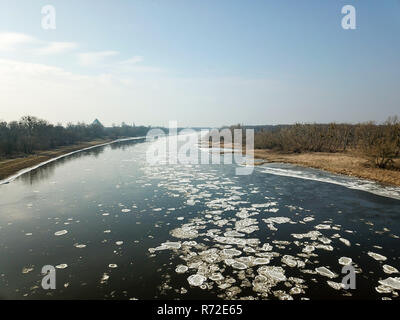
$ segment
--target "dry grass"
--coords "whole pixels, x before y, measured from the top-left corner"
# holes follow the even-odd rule
[[[41,163],[51,159],[74,151],[93,146],[111,141],[112,140],[93,140],[95,141],[86,142],[74,145],[67,146],[45,151],[38,151],[33,155],[18,157],[10,159],[6,159],[0,160],[0,180],[4,179],[16,173],[21,170]]]
[[[396,164],[397,169],[391,170],[372,167],[367,160],[355,153],[312,153],[288,154],[280,153],[264,149],[254,151],[255,158],[265,160],[265,162],[278,162],[287,163],[324,170],[329,172],[367,179],[390,185],[400,186],[400,164],[398,160]]]

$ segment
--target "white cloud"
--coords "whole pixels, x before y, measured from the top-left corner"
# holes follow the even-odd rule
[[[78,46],[77,44],[73,42],[52,42],[45,46],[37,49],[36,53],[40,55],[46,55],[59,54],[67,52],[75,49],[79,47]]]
[[[135,56],[131,58],[130,59],[121,61],[111,66],[110,71],[111,71],[118,74],[139,73],[161,73],[166,71],[167,70],[157,67],[142,65],[139,64],[145,60],[142,56]]]
[[[87,75],[69,72],[62,68],[7,59],[0,59],[0,95],[1,117],[8,121],[17,119],[26,114],[31,114],[55,123],[60,121],[64,123],[81,121],[90,122],[97,118],[108,125],[122,121],[156,125],[166,125],[169,120],[177,120],[182,125],[194,124],[201,125],[217,125],[237,123],[237,112],[242,112],[245,105],[248,109],[254,104],[265,103],[278,85],[264,79],[218,78],[220,79],[193,78],[187,79],[170,77],[167,73],[115,72],[96,75]]]
[[[16,48],[20,46],[33,44],[38,43],[38,40],[28,35],[20,33],[8,32],[1,32],[0,35],[0,50],[3,51],[12,51],[16,49]]]
[[[80,64],[84,66],[95,66],[103,62],[106,58],[114,56],[120,54],[116,51],[100,51],[98,52],[90,52],[82,53],[78,54],[78,59]]]
[[[144,61],[142,60],[144,60],[142,56],[135,56],[127,60],[121,61],[120,64],[136,64],[142,62]]]
[[[0,51],[9,51],[13,52],[17,50],[22,48],[28,52],[41,55],[46,55],[59,54],[67,52],[77,48],[79,46],[73,42],[50,42],[42,41],[36,38],[26,34],[21,33],[9,32],[0,32]]]

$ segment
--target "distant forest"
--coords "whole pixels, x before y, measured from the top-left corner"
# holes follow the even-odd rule
[[[60,124],[54,125],[44,120],[31,116],[24,116],[19,121],[5,122],[0,120],[0,156],[10,156],[16,154],[32,154],[36,151],[52,149],[58,147],[70,145],[85,141],[89,141],[97,139],[115,139],[123,137],[128,137],[145,136],[151,127],[128,125],[123,123],[119,126],[105,127],[97,120],[88,125],[83,123],[71,124],[64,126]]]
[[[354,124],[340,124],[336,123],[326,124],[303,124],[272,126],[263,126],[253,127],[255,130],[255,149],[269,149],[286,153],[323,152],[333,153],[338,152],[355,152],[370,160],[376,167],[383,168],[393,168],[396,159],[400,158],[400,122],[397,116],[389,118],[385,123],[377,124],[373,122]]]

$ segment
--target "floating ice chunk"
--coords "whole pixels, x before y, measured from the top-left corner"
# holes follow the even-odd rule
[[[284,273],[284,269],[280,267],[270,266],[263,266],[258,269],[258,273],[263,276],[277,282],[284,281],[287,279]]]
[[[387,259],[386,257],[377,253],[376,253],[369,251],[368,254],[369,256],[378,261],[386,261]]]
[[[197,242],[195,241],[184,241],[182,244],[182,245],[187,246],[196,246],[197,244]]]
[[[314,251],[315,251],[315,247],[311,245],[308,245],[304,247],[302,251],[302,252],[306,253],[310,253]]]
[[[331,229],[331,226],[326,224],[320,224],[314,227],[316,228],[314,229],[323,230]]]
[[[238,256],[242,254],[242,252],[238,250],[234,249],[224,249],[223,251],[222,249],[222,254],[226,255],[227,256]]]
[[[339,240],[347,246],[350,247],[351,246],[351,242],[348,240],[343,238],[339,238]]]
[[[273,248],[273,246],[269,245],[271,244],[266,243],[262,246],[261,250],[264,251],[271,251]]]
[[[277,202],[267,202],[269,203],[259,204],[252,204],[252,207],[255,208],[267,208],[272,206],[276,206],[277,204]]]
[[[331,281],[327,281],[327,284],[331,287],[336,290],[340,290],[345,288],[344,284],[336,282]]]
[[[128,213],[132,211],[129,209],[122,209],[121,212],[126,213]]]
[[[85,248],[87,246],[84,244],[75,244],[74,246],[79,249]]]
[[[248,268],[249,267],[245,264],[241,262],[235,261],[231,266],[235,269],[244,270]]]
[[[191,226],[190,226],[185,225],[180,228],[175,229],[171,231],[171,235],[176,238],[187,239],[192,239],[198,237],[198,231]]]
[[[290,294],[294,295],[303,293],[304,292],[302,288],[296,286],[296,287],[291,288],[290,293]]]
[[[391,288],[396,290],[400,290],[400,277],[394,278],[390,277],[384,280],[380,280],[379,282],[380,284]]]
[[[383,285],[379,285],[381,286],[377,286],[375,289],[377,292],[383,294],[392,293],[393,289],[391,287]]]
[[[171,250],[180,249],[181,247],[181,243],[179,242],[166,242],[155,248],[151,248],[147,249],[152,253],[156,251]]]
[[[291,234],[294,238],[298,239],[309,238],[312,240],[317,240],[318,237],[322,235],[319,231],[311,231],[305,234]]]
[[[244,237],[244,234],[241,233],[234,230],[232,231],[228,231],[224,233],[224,236],[227,237]]]
[[[62,231],[58,231],[53,234],[56,236],[61,236],[66,234],[69,232],[66,230],[60,230]]]
[[[318,244],[316,247],[316,249],[320,249],[328,251],[332,251],[335,249],[330,245],[326,245]]]
[[[286,293],[286,292],[282,290],[278,290],[274,292],[274,296],[276,297],[280,300],[293,300],[293,297]]]
[[[209,275],[209,279],[213,281],[220,281],[224,279],[224,276],[220,273],[213,273],[213,275],[212,273],[210,277]]]
[[[109,268],[115,269],[116,267],[117,269],[117,264],[109,264]]]
[[[312,217],[307,217],[302,220],[305,222],[310,222],[316,220]]]
[[[164,242],[166,243],[162,243],[161,246],[166,247],[168,249],[180,249],[181,247],[181,242]]]
[[[101,285],[102,284],[106,283],[109,278],[109,275],[106,273],[104,273],[100,281]]]
[[[22,273],[25,274],[26,274],[34,270],[34,268],[32,267],[25,267],[22,269]]]
[[[257,219],[251,218],[246,218],[241,220],[240,220],[235,223],[235,227],[236,229],[240,229],[254,225],[258,224],[258,223]]]
[[[336,278],[337,276],[336,274],[331,271],[328,268],[324,267],[319,267],[315,269],[316,272],[321,275],[324,276],[331,278]]]
[[[199,274],[194,274],[196,275],[192,275],[187,279],[190,285],[193,286],[199,286],[203,285],[203,283],[208,279],[204,276]]]
[[[295,258],[293,256],[289,255],[284,255],[281,260],[282,262],[283,263],[289,266],[290,267],[295,267],[297,266],[297,262]]]
[[[175,270],[177,274],[178,273],[181,274],[187,272],[189,268],[187,266],[183,265],[178,265]]]
[[[342,257],[338,260],[339,264],[344,265],[351,265],[352,263],[352,259],[348,257]]]
[[[329,244],[333,241],[328,238],[324,237],[320,237],[320,238],[317,239],[322,242],[324,244]]]
[[[233,259],[225,259],[224,262],[226,265],[230,266],[236,261]]]
[[[286,217],[270,217],[272,218],[264,219],[263,220],[264,222],[268,224],[272,223],[281,224],[288,223],[292,222],[290,218]]]
[[[268,264],[270,263],[270,259],[266,258],[257,258],[253,261],[253,265],[263,265]]]
[[[68,265],[66,264],[59,264],[61,265],[57,265],[56,268],[59,269],[64,269],[68,267]]]
[[[392,266],[388,265],[383,265],[383,271],[388,274],[390,274],[399,273],[399,270]]]
[[[187,205],[192,206],[196,205],[195,204],[195,200],[194,199],[191,199],[187,200]]]

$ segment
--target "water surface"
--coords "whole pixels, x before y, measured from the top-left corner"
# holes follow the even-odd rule
[[[249,299],[364,299],[398,298],[399,274],[389,266],[400,269],[400,211],[399,190],[360,180],[333,175],[319,171],[279,164],[256,167],[252,176],[235,176],[236,165],[147,165],[145,154],[150,142],[136,140],[121,142],[76,153],[35,169],[0,187],[0,298],[9,299]],[[345,290],[340,287],[343,264],[348,262],[350,257],[357,272],[355,290]],[[41,286],[43,265],[57,266],[57,290],[44,291]]]

